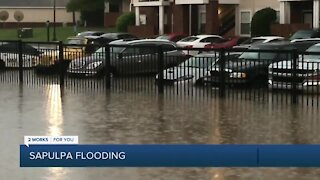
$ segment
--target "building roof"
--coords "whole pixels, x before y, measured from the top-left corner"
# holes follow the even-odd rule
[[[52,7],[53,5],[53,0],[0,0],[0,7]],[[56,6],[59,7],[65,7],[69,0],[56,0]]]

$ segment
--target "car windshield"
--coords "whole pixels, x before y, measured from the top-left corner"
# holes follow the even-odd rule
[[[290,40],[298,39],[302,39],[311,38],[314,34],[314,32],[312,31],[299,31],[295,33],[290,37]]]
[[[123,47],[112,47],[111,49],[111,53],[118,54],[123,52],[125,48]]]
[[[212,65],[216,60],[216,57],[210,56],[195,56],[197,57],[193,57],[184,62],[179,65],[181,67],[186,67],[203,68],[207,68],[207,67]]]
[[[179,41],[182,42],[193,42],[197,40],[198,39],[200,39],[198,37],[190,36],[191,37],[187,37]]]
[[[320,61],[320,46],[313,46],[309,48],[309,50],[308,48],[306,52],[310,52],[319,53],[319,54],[306,55],[305,54],[304,59],[311,60],[313,60]]]
[[[163,39],[168,40],[169,38],[169,36],[167,35],[161,35],[156,38],[157,39]]]
[[[95,56],[100,55],[105,52],[104,48],[105,49],[103,46],[102,48],[100,48],[94,52],[96,53],[92,54]]]
[[[261,43],[265,40],[264,39],[256,38],[250,38],[245,41],[241,43],[241,45],[256,44]]]
[[[277,53],[271,52],[244,52],[239,58],[239,59],[252,60],[270,60],[274,59],[277,55]]]
[[[264,39],[252,39],[251,44],[257,44],[265,42],[264,41]]]

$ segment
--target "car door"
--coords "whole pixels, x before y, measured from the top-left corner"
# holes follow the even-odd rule
[[[146,44],[141,44],[139,56],[138,56],[134,58],[138,58],[134,61],[138,62],[137,66],[137,71],[140,73],[154,73],[158,71],[158,49],[156,45],[157,44],[149,43],[144,43]]]

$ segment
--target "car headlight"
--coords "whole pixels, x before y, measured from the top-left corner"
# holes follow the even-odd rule
[[[177,81],[181,81],[188,80],[194,78],[194,76],[192,75],[187,75],[185,76],[184,76],[177,78]]]
[[[246,78],[247,77],[246,73],[236,72],[234,72],[230,74],[230,78]]]
[[[87,65],[86,69],[95,69],[101,65],[103,63],[100,61],[98,62],[91,63]]]

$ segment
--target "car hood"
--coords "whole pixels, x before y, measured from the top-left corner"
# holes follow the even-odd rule
[[[244,71],[250,69],[254,67],[261,66],[266,66],[266,67],[270,64],[269,61],[264,61],[266,62],[261,61],[257,61],[245,60],[245,61],[240,60],[238,61],[227,61],[225,65],[225,69],[227,69],[231,71]],[[220,67],[220,64],[215,64],[217,65],[213,66],[211,70],[215,70],[219,71]]]
[[[298,61],[297,64],[297,69],[310,70],[320,69],[320,61],[317,61],[305,59],[302,61]],[[293,65],[291,60],[289,61],[282,61],[275,63],[271,64],[269,67],[269,68],[278,69],[292,69]]]

